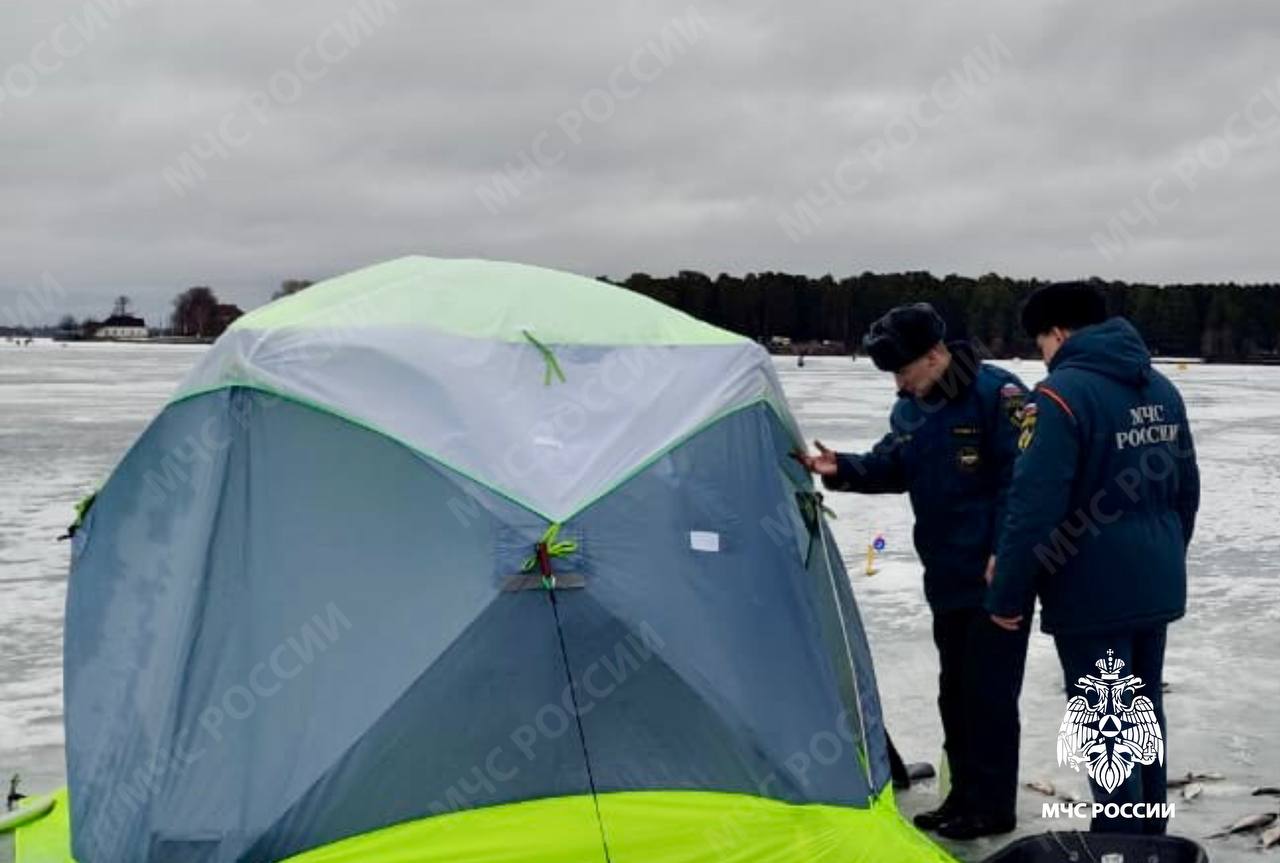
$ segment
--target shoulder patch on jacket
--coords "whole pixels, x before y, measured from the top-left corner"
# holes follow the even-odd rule
[[[1020,426],[1021,432],[1018,441],[1018,448],[1024,451],[1031,445],[1034,435],[1038,411],[1036,403],[1031,403],[1022,408]]]
[[[1016,428],[1021,428],[1022,412],[1025,399],[1025,393],[1021,387],[1014,383],[1008,382],[1001,387],[999,392],[1001,407],[1010,423]]]

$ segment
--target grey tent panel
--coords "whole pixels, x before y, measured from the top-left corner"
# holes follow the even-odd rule
[[[335,754],[336,762],[254,845],[245,860],[278,860],[305,849],[387,825],[462,810],[527,799],[588,794],[590,790],[581,744],[572,716],[572,701],[553,614],[546,593],[531,592],[503,593],[467,629],[346,752]]]
[[[580,696],[593,706],[583,717],[589,756],[599,791],[662,787],[733,791],[795,801],[866,805],[871,792],[857,753],[862,746],[852,693],[846,650],[815,639],[823,609],[834,610],[829,582],[808,577],[795,540],[770,528],[797,505],[776,475],[787,461],[788,440],[768,410],[762,406],[728,417],[699,434],[566,525],[568,535],[579,529],[591,537],[591,553],[585,563],[587,590],[560,596],[570,664]],[[719,551],[698,551],[692,533],[716,534]],[[864,708],[874,708],[874,688],[864,693]],[[836,556],[837,580],[848,581]]]
[[[381,435],[320,411],[246,389],[209,393],[168,407],[103,488],[77,540],[66,639],[68,750],[76,849],[95,861],[158,859],[179,846],[191,859],[265,861],[397,822],[502,802],[612,790],[690,788],[747,793],[789,801],[862,805],[889,780],[869,655],[840,558],[798,514],[788,432],[763,403],[727,416],[681,444],[562,526],[579,548],[554,564],[581,579],[570,591],[504,590],[546,527],[545,520]],[[858,755],[865,744],[871,758],[871,782]]]
[[[497,529],[527,530],[530,547],[544,527],[541,520],[460,478],[446,475],[404,447],[326,414],[249,391],[221,391],[172,406],[156,421],[102,490],[80,535],[69,590],[66,653],[69,776],[77,849],[89,860],[138,860],[155,836],[173,842],[212,837],[227,848],[248,847],[318,783],[485,614],[501,593],[494,573],[518,564],[495,559]],[[553,685],[558,653],[547,653],[550,610],[533,603],[540,616],[527,622],[540,637],[522,645],[517,631],[501,644],[505,661],[528,663],[530,691]],[[457,681],[448,682],[453,709],[463,710]],[[366,789],[332,789],[349,800]]]

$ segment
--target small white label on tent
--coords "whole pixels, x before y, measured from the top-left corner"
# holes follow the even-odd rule
[[[547,436],[535,436],[534,441],[535,445],[559,449],[563,449],[563,444],[559,439]]]
[[[704,552],[720,552],[720,536],[717,532],[705,531],[690,531],[690,545],[692,550]]]

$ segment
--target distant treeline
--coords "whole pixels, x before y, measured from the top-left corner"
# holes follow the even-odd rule
[[[868,272],[838,280],[829,275],[818,278],[772,272],[711,278],[699,272],[683,271],[672,277],[655,277],[639,272],[620,282],[601,277],[717,325],[768,343],[785,339],[802,349],[831,350],[856,351],[870,324],[895,305],[926,300],[935,306],[947,322],[949,337],[980,341],[994,356],[1034,356],[1034,345],[1021,331],[1018,312],[1027,295],[1044,281],[1011,279],[993,274],[974,279],[952,275],[940,279],[927,272],[876,274]],[[1280,362],[1280,285],[1195,284],[1162,286],[1091,280],[1107,295],[1111,311],[1133,320],[1156,355],[1198,357],[1211,361]],[[220,304],[210,289],[202,287],[185,291],[175,299],[171,332],[216,335],[241,312],[236,306]],[[75,323],[69,316],[56,327],[0,327],[0,336],[56,335]],[[271,298],[275,299],[309,287],[310,280],[290,279]]]
[[[618,283],[711,323],[765,342],[784,337],[794,343],[837,342],[854,351],[870,324],[892,306],[926,300],[947,320],[949,337],[980,340],[994,356],[1032,355],[1035,345],[1020,332],[1019,309],[1028,294],[1044,281],[1011,279],[992,274],[975,279],[951,275],[940,279],[927,272],[860,275],[837,280],[829,275],[819,278],[768,272],[740,277],[722,274],[713,279],[699,272],[683,271],[669,278],[637,273]],[[1093,280],[1106,293],[1112,313],[1127,316],[1143,334],[1155,355],[1199,357],[1219,361],[1275,360],[1280,349],[1280,285],[1195,284],[1162,286]]]

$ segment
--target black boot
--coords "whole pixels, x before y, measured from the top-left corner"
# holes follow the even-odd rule
[[[970,840],[985,836],[1009,833],[1016,828],[1016,818],[1013,814],[997,816],[982,814],[960,814],[938,825],[936,831],[939,836],[949,839],[960,841]]]
[[[919,813],[913,817],[913,823],[918,829],[931,831],[938,829],[940,825],[960,817],[962,808],[957,803],[958,797],[954,794],[950,794],[938,808]]]

